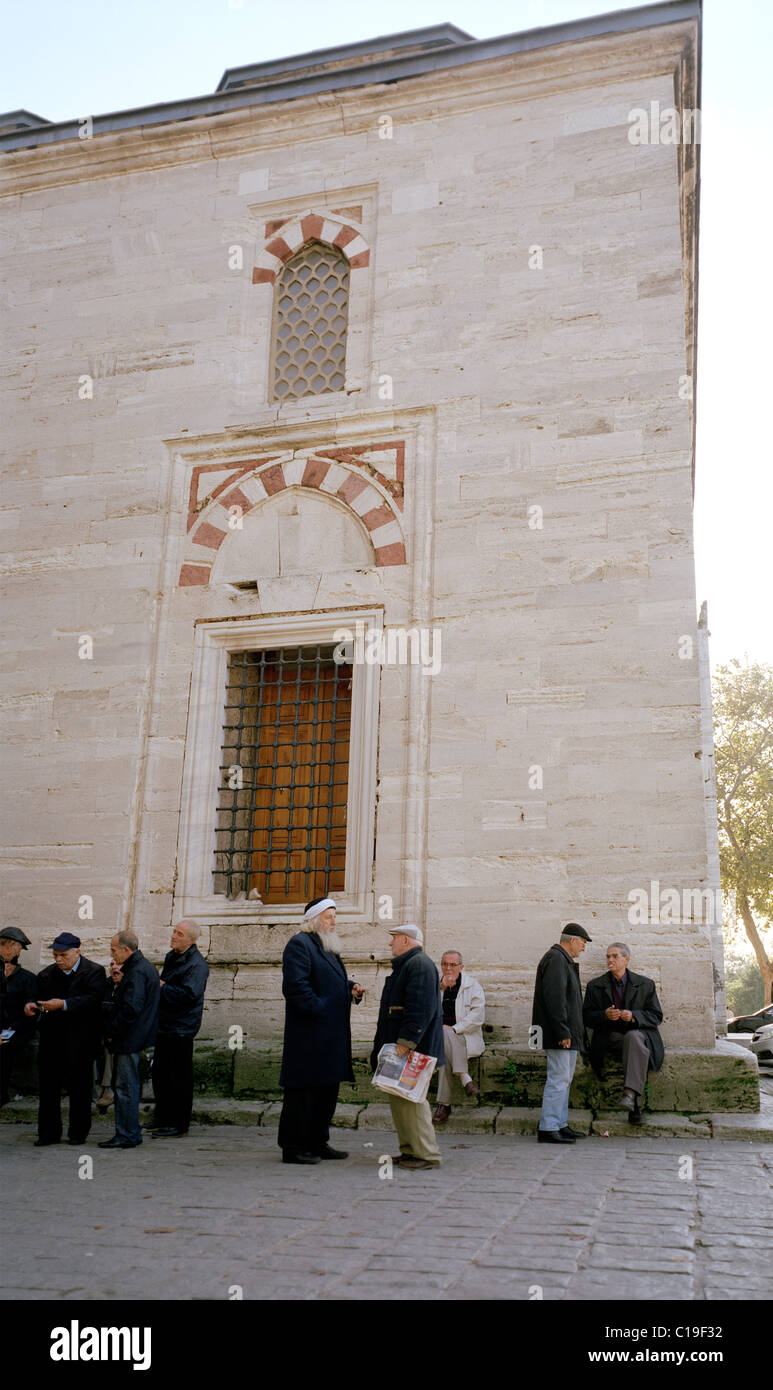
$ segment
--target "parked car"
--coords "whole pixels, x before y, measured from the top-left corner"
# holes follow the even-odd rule
[[[727,1033],[751,1032],[773,1023],[773,1001],[755,1012],[750,1014],[737,1016],[727,1021]]]
[[[773,1063],[773,1022],[755,1032],[749,1044],[750,1049],[756,1054],[760,1064],[768,1064]]]

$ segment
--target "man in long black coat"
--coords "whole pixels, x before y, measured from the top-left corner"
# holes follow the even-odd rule
[[[337,1103],[339,1083],[353,1081],[351,1050],[350,1012],[352,999],[358,1004],[364,990],[347,976],[335,936],[336,908],[332,898],[317,898],[308,903],[304,915],[305,927],[288,941],[283,954],[283,992],[286,1002],[283,1056],[280,1083],[285,1091],[277,1138],[285,1163],[314,1164],[323,1159],[346,1158],[348,1153],[329,1147],[329,1126]]]
[[[601,1074],[604,1056],[608,1053],[622,1060],[624,1074],[621,1104],[628,1112],[629,1124],[641,1124],[641,1101],[649,1068],[658,1071],[664,1058],[664,1049],[658,1026],[663,1017],[654,982],[629,970],[630,950],[624,943],[614,942],[606,952],[607,973],[587,983],[583,1012],[585,1025],[593,1030],[590,1048],[590,1062],[597,1074]]]
[[[384,983],[371,1062],[375,1071],[380,1049],[385,1043],[395,1043],[399,1054],[406,1055],[413,1050],[436,1058],[438,1067],[445,1064],[443,1039],[442,1000],[437,969],[423,951],[423,933],[414,923],[390,929],[393,966]],[[437,1168],[442,1163],[428,1101],[416,1102],[387,1093],[401,1151],[396,1161],[405,1168]]]
[[[193,1072],[194,1040],[200,1029],[203,1016],[204,998],[210,968],[197,946],[198,927],[194,922],[183,920],[174,925],[171,935],[171,948],[165,957],[160,978],[160,996],[157,1032],[152,1069],[152,1081],[155,1100],[155,1120],[144,1127],[156,1138],[181,1137],[188,1133],[192,1115],[194,1079]]]
[[[58,1143],[62,1136],[61,1091],[66,1088],[69,1096],[68,1140],[72,1144],[82,1144],[90,1132],[93,1067],[100,1040],[101,1007],[108,979],[103,967],[81,955],[79,937],[64,931],[51,944],[55,962],[38,973],[36,985],[36,1003],[27,1003],[24,1012],[28,1017],[37,1016],[39,1024],[39,1046],[38,1061],[40,1085],[37,1147]]]

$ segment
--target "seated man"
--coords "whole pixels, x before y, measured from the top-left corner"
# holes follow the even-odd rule
[[[485,1047],[482,1030],[485,1014],[485,996],[480,983],[463,969],[462,955],[457,951],[448,951],[442,956],[440,985],[442,997],[445,1064],[438,1068],[438,1102],[433,1117],[433,1123],[440,1124],[448,1120],[451,1109],[451,1076],[456,1073],[468,1097],[479,1093],[468,1071],[469,1061],[483,1052]]]
[[[584,1024],[593,1031],[589,1058],[596,1073],[600,1076],[605,1053],[621,1058],[624,1075],[620,1104],[629,1112],[628,1119],[630,1124],[641,1124],[641,1101],[649,1068],[658,1071],[665,1055],[658,1027],[664,1017],[652,979],[634,973],[629,969],[630,949],[622,942],[614,942],[606,952],[608,971],[587,984],[583,1010]]]

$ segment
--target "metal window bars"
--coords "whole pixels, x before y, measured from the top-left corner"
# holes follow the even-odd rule
[[[344,390],[350,265],[342,252],[317,242],[309,242],[287,261],[278,278],[274,335],[273,392],[274,399],[283,400]]]
[[[214,892],[230,899],[259,898],[265,903],[293,903],[344,889],[352,672],[352,666],[333,662],[333,646],[317,646],[233,652],[229,657],[218,794],[213,877]]]

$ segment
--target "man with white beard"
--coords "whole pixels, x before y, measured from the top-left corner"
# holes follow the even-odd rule
[[[278,1137],[284,1163],[315,1164],[324,1159],[345,1159],[348,1153],[329,1147],[329,1126],[337,1103],[339,1084],[343,1081],[353,1082],[350,1022],[351,1002],[359,1003],[365,991],[348,977],[340,955],[341,944],[336,933],[336,904],[331,898],[323,897],[307,903],[302,929],[289,939],[283,954],[283,992],[286,1002],[283,1057],[280,1079],[284,1094]]]

